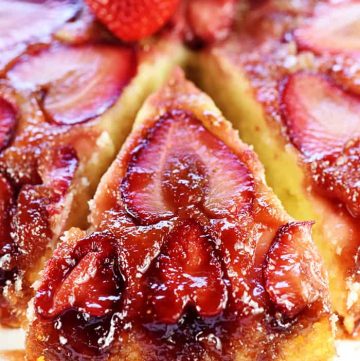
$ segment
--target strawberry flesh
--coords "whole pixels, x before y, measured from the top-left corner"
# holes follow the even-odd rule
[[[312,177],[314,181],[322,192],[323,192],[328,196],[339,200],[345,204],[350,214],[354,217],[360,217],[360,184],[359,180],[360,170],[360,138],[356,139],[356,140],[348,142],[342,151],[329,154],[320,159],[313,161],[310,165]]]
[[[25,185],[22,188],[18,196],[16,208],[17,210],[13,220],[16,231],[16,242],[21,250],[21,254],[18,264],[24,266],[25,263],[37,262],[40,254],[44,251],[51,240],[52,234],[50,229],[48,215],[46,207],[47,199],[42,186]]]
[[[17,122],[16,116],[16,112],[13,106],[7,101],[0,96],[0,151],[6,147],[9,143],[14,134],[15,129]]]
[[[13,205],[14,193],[10,183],[8,181],[1,173],[0,175],[0,256],[1,254],[1,250],[7,243],[10,238],[10,211]]]
[[[51,241],[56,227],[65,226],[67,214],[64,215],[65,221],[61,222],[59,218],[54,222],[52,217],[62,212],[64,205],[64,197],[68,190],[71,184],[79,162],[73,149],[69,147],[60,147],[49,150],[40,158],[38,172],[42,178],[43,184],[36,185],[26,184],[21,187],[18,195],[16,209],[13,220],[16,234],[15,240],[20,250],[19,263],[26,268],[26,263],[37,261]],[[59,232],[63,232],[62,228]]]
[[[71,0],[30,1],[14,0],[1,0],[0,13],[0,49],[2,56],[0,60],[0,69],[8,64],[13,59],[20,55],[26,49],[28,45],[48,40],[48,36],[50,35],[76,14],[79,9],[79,2]]]
[[[162,27],[175,11],[180,0],[140,0],[132,1],[114,0],[110,1],[94,0],[85,0],[90,8],[101,22],[120,39],[126,41],[134,41],[139,40],[156,32]]]
[[[265,288],[276,308],[289,318],[293,318],[303,310],[315,302],[322,297],[326,289],[326,284],[320,260],[312,241],[311,236],[311,229],[312,223],[308,222],[293,222],[285,225],[280,228],[266,257],[264,272],[265,284]]]
[[[43,183],[52,193],[49,199],[50,203],[48,210],[50,217],[56,213],[56,204],[61,201],[69,189],[74,178],[79,162],[75,150],[69,146],[63,146],[61,147],[56,147],[44,152],[39,161],[38,171]]]
[[[122,192],[128,211],[142,222],[154,222],[179,214],[179,208],[189,209],[193,207],[204,208],[206,213],[213,217],[224,216],[238,213],[251,202],[253,194],[253,179],[248,169],[230,149],[221,141],[204,128],[197,119],[188,113],[173,112],[163,116],[148,134],[146,138],[133,154],[126,175],[122,184]]]
[[[330,152],[342,150],[345,143],[349,140],[360,135],[360,100],[356,97],[348,94],[321,75],[300,72],[292,75],[287,80],[282,95],[283,116],[289,136],[293,144],[308,158],[314,158]]]
[[[13,245],[10,234],[11,230],[11,213],[13,208],[14,202],[14,192],[11,185],[5,177],[0,173],[0,259],[7,253],[11,252]],[[6,283],[6,281],[12,278],[14,273],[12,269],[11,259],[7,259],[8,262],[2,262],[0,269],[0,290]],[[0,309],[1,307],[1,297],[0,299]]]
[[[43,103],[43,108],[49,119],[57,124],[70,125],[80,123],[100,115],[115,103],[124,88],[135,74],[136,70],[136,62],[135,55],[132,49],[107,45],[83,45],[75,47],[56,46],[42,51],[37,54],[21,58],[7,74],[8,78],[16,87],[30,89],[37,92]]]
[[[95,233],[81,240],[75,245],[65,243],[58,248],[46,268],[44,277],[45,281],[37,294],[35,301],[35,306],[40,314],[44,317],[53,317],[68,309],[75,308],[96,317],[100,317],[109,312],[120,299],[123,280],[117,265],[117,254],[113,245],[113,238],[109,235]]]
[[[193,306],[201,316],[213,316],[220,313],[226,307],[227,295],[227,291],[223,279],[221,264],[215,253],[210,241],[204,234],[199,226],[189,221],[187,224],[180,226],[170,234],[164,250],[157,260],[158,280],[150,286],[153,291],[152,299],[157,321],[167,323],[174,323],[179,319],[184,309],[188,304]]]
[[[305,25],[295,31],[295,37],[300,49],[313,51],[317,54],[350,54],[352,55],[360,53],[360,3],[356,1],[346,3],[323,6],[319,12]]]

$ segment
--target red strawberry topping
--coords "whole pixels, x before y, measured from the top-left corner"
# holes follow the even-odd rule
[[[50,203],[50,207],[48,209],[50,217],[56,212],[56,204],[63,198],[70,187],[78,166],[78,159],[75,150],[69,146],[65,146],[61,147],[56,147],[46,151],[44,153],[39,161],[38,171],[44,184],[53,192],[49,199]]]
[[[73,0],[30,1],[16,0],[1,0],[0,11],[0,49],[2,56],[0,60],[0,69],[24,51],[29,44],[49,40],[46,38],[59,28],[63,24],[74,16],[79,9],[79,1]]]
[[[38,261],[38,256],[46,247],[50,243],[52,235],[49,224],[48,214],[46,208],[46,199],[44,199],[44,191],[42,186],[25,185],[22,188],[18,196],[16,208],[17,210],[13,220],[16,231],[16,236],[15,240],[21,251],[21,259],[18,263],[33,262]]]
[[[335,54],[360,54],[360,4],[357,0],[348,3],[328,5],[322,7],[308,23],[295,31],[295,37],[299,45],[300,49],[310,50],[318,54],[326,53]]]
[[[303,73],[298,73],[288,77],[282,96],[283,111],[288,133],[294,145],[303,153],[305,160],[310,163],[310,171],[314,182],[321,192],[344,203],[352,216],[358,217],[360,213],[358,196],[359,192],[358,178],[359,170],[359,154],[360,120],[360,101],[358,97],[348,94],[324,77],[319,75]],[[356,141],[349,142],[352,138]]]
[[[170,234],[164,250],[157,260],[158,278],[156,283],[150,286],[153,292],[151,301],[154,305],[157,320],[161,322],[170,323],[176,322],[181,315],[185,307],[189,304],[196,308],[197,312],[203,316],[212,316],[217,314],[225,308],[227,300],[227,291],[224,282],[220,262],[216,255],[210,240],[206,237],[199,226],[189,221],[186,225],[180,226]]]
[[[0,96],[0,150],[6,147],[9,143],[11,139],[14,134],[14,132],[16,125],[16,112],[13,106],[7,101]]]
[[[346,206],[350,214],[354,217],[360,217],[360,137],[355,140],[348,142],[342,151],[329,154],[318,160],[313,161],[311,164],[311,171],[314,182],[317,184],[321,191],[326,193],[329,197],[337,199],[343,202]]]
[[[237,155],[222,141],[211,133],[192,113],[181,110],[174,110],[159,117],[148,130],[140,135],[131,153],[127,154],[120,166],[127,166],[120,188],[117,169],[111,182],[102,196],[111,198],[105,215],[95,227],[97,232],[85,238],[73,233],[60,245],[47,265],[35,302],[38,318],[35,322],[61,326],[52,336],[57,346],[60,334],[69,340],[69,350],[78,350],[77,341],[73,344],[71,340],[80,340],[84,328],[91,330],[82,343],[81,351],[96,355],[104,350],[92,346],[115,330],[126,337],[128,329],[141,337],[141,347],[147,350],[148,342],[162,360],[175,359],[177,355],[212,355],[233,355],[232,343],[239,330],[270,326],[266,317],[273,308],[269,300],[287,317],[294,317],[306,307],[317,301],[323,306],[326,293],[321,266],[310,236],[311,223],[290,223],[280,228],[272,246],[268,252],[274,229],[282,222],[261,207],[268,207],[267,201],[260,196],[259,202],[254,201],[255,185],[251,172],[243,161],[245,154]],[[265,217],[259,213],[266,213],[274,223],[263,224],[254,220]],[[264,245],[258,249],[259,241]]]
[[[114,247],[114,239],[109,235],[95,233],[78,242],[76,245],[67,244],[66,242],[57,249],[53,257],[49,262],[44,276],[45,282],[39,290],[35,302],[35,306],[40,314],[45,317],[52,317],[67,309],[76,308],[88,313],[93,316],[102,316],[111,310],[114,304],[120,300],[123,283],[122,277],[118,267],[117,253]]]
[[[292,75],[287,79],[284,90],[282,94],[282,101],[284,120],[286,124],[287,130],[293,144],[306,156],[310,158],[317,157],[330,152],[341,150],[347,141],[355,137],[360,136],[360,100],[356,97],[348,94],[321,75],[300,72]]]
[[[28,184],[21,187],[18,195],[16,209],[13,220],[16,235],[14,239],[20,252],[19,260],[19,264],[38,261],[38,257],[50,243],[54,234],[62,233],[68,216],[67,212],[62,212],[65,207],[64,197],[68,191],[78,165],[78,161],[75,153],[73,149],[68,147],[52,148],[41,158],[38,171],[43,179],[43,184],[37,185],[32,185]],[[59,214],[63,217],[55,222],[53,217]]]
[[[122,185],[122,192],[129,211],[138,219],[144,222],[153,222],[179,214],[179,209],[199,208],[203,207],[206,213],[212,216],[225,216],[238,214],[243,207],[247,207],[252,200],[253,184],[253,179],[247,168],[236,155],[232,153],[226,145],[208,131],[190,114],[175,112],[163,116],[148,134],[146,140],[137,148],[129,165],[127,173]]]
[[[266,290],[277,309],[290,318],[294,317],[306,307],[313,303],[321,297],[326,289],[326,283],[323,272],[321,268],[321,262],[311,239],[311,228],[312,224],[309,222],[298,223],[294,222],[285,225],[280,228],[267,255],[264,271],[265,283]]]
[[[13,196],[14,198],[13,190],[10,184],[6,178],[0,173],[0,256],[1,254],[1,250],[6,244],[10,237],[10,211],[13,205]]]
[[[23,57],[6,75],[17,88],[28,88],[38,92],[39,96],[43,102],[43,108],[50,119],[56,123],[70,125],[86,121],[100,115],[116,102],[124,87],[131,79],[136,71],[136,62],[134,53],[131,49],[123,47],[115,47],[107,45],[85,45],[76,47],[55,46],[32,56]]]
[[[101,22],[109,28],[116,36],[125,41],[134,41],[139,40],[156,32],[167,22],[178,6],[179,0],[138,0],[134,1],[112,0],[86,0],[89,6]]]

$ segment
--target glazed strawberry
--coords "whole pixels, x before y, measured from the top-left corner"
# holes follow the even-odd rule
[[[326,193],[329,197],[337,199],[344,203],[350,214],[354,217],[360,217],[360,184],[359,180],[360,170],[360,137],[355,140],[348,142],[342,151],[329,154],[320,159],[314,161],[310,164],[311,168],[311,173],[314,181],[318,186],[321,192]]]
[[[13,243],[11,237],[11,217],[13,209],[14,203],[14,192],[11,185],[4,175],[0,174],[0,258],[1,262],[0,271],[0,290],[5,285],[7,281],[13,277],[12,263],[12,259],[9,257],[2,257],[13,250]],[[0,309],[1,305],[2,297],[0,297]]]
[[[46,268],[44,277],[46,281],[46,285],[39,290],[35,305],[43,317],[52,317],[66,310],[74,308],[94,316],[100,317],[110,311],[115,303],[119,301],[121,297],[121,289],[123,282],[118,266],[117,254],[114,247],[113,239],[110,235],[93,233],[89,236],[81,240],[72,247],[66,244],[66,243],[56,251],[54,257],[49,263]],[[66,262],[63,257],[64,253],[68,257]]]
[[[114,0],[103,1],[99,0],[86,0],[86,1],[99,20],[107,26],[116,36],[125,41],[134,41],[139,40],[156,32],[167,22],[178,6],[179,0],[136,0],[132,1]]]
[[[326,291],[326,283],[323,272],[321,268],[321,262],[312,242],[311,237],[311,231],[312,223],[308,222],[293,222],[285,225],[280,228],[268,253],[266,259],[264,271],[265,283],[265,288],[276,308],[289,318],[293,318],[305,308],[308,307],[318,299],[322,297],[325,289]]]
[[[310,50],[318,54],[328,53],[333,54],[351,54],[355,55],[360,53],[360,32],[359,28],[360,8],[360,3],[357,1],[349,1],[351,2],[323,6],[308,23],[295,31],[295,37],[299,45],[300,49]]]
[[[0,151],[9,144],[10,141],[14,134],[15,129],[16,125],[16,112],[13,106],[7,101],[4,98],[0,97]]]
[[[165,248],[161,255],[157,261],[158,280],[149,287],[153,290],[150,302],[154,305],[156,321],[167,323],[173,323],[178,320],[187,305],[192,305],[201,316],[213,316],[219,313],[225,308],[227,299],[227,291],[223,280],[223,276],[220,262],[214,251],[212,241],[206,237],[200,227],[192,222],[187,222],[186,224],[177,228],[174,232],[170,234]]]
[[[25,185],[21,190],[18,196],[16,207],[17,210],[13,220],[16,231],[16,242],[20,248],[21,258],[18,263],[27,262],[34,262],[38,261],[38,256],[50,242],[52,235],[49,224],[49,219],[46,207],[47,200],[42,186]]]
[[[147,136],[146,141],[134,152],[122,185],[122,193],[129,210],[137,219],[143,222],[153,222],[179,214],[180,208],[203,207],[210,217],[226,216],[237,213],[251,202],[253,189],[253,180],[248,170],[235,154],[231,152],[227,146],[208,131],[191,114],[174,112],[164,115],[156,124]]]
[[[306,156],[311,158],[320,156],[327,153],[341,150],[347,141],[360,135],[360,99],[347,93],[323,76],[304,72],[300,72],[292,75],[287,80],[282,95],[282,106],[284,122],[285,122],[288,134],[293,144]]]
[[[187,15],[187,19],[190,27],[196,38],[207,44],[214,42],[217,40],[223,40],[229,33],[234,22],[235,14],[236,0],[191,0],[188,2]]]
[[[35,185],[27,184],[21,187],[17,200],[16,210],[13,221],[16,232],[15,240],[20,250],[20,258],[19,263],[33,261],[37,261],[37,255],[43,251],[54,235],[62,232],[68,215],[67,213],[63,214],[61,219],[52,217],[62,212],[65,205],[64,198],[69,188],[78,165],[78,161],[73,149],[69,147],[50,148],[40,159],[37,172],[42,179],[43,184]]]
[[[0,48],[2,55],[0,62],[0,69],[13,59],[19,55],[25,50],[27,46],[33,42],[48,41],[47,37],[75,15],[79,9],[80,2],[71,0],[30,1],[14,0],[1,0],[0,15],[1,20],[0,29]]]
[[[55,46],[32,56],[27,56],[21,59],[6,75],[17,88],[26,88],[38,92],[39,97],[43,104],[43,108],[50,120],[58,124],[73,124],[80,123],[100,115],[116,102],[124,87],[131,79],[136,71],[136,60],[133,50],[123,47],[114,47],[107,45],[85,45],[74,47]]]
[[[53,208],[55,204],[61,200],[69,189],[74,177],[76,171],[78,167],[78,159],[75,150],[69,146],[64,146],[62,147],[56,147],[45,151],[42,155],[39,161],[38,170],[40,176],[43,182],[52,192],[50,200],[49,198],[52,209],[49,213],[50,217],[56,210]]]
[[[13,201],[14,193],[12,188],[10,184],[4,175],[0,174],[0,254],[1,256],[1,251],[4,245],[6,245],[6,241],[9,241],[10,235],[10,212],[13,205]]]

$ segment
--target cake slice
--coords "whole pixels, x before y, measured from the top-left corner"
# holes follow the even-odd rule
[[[171,68],[185,57],[182,46],[170,39],[136,45],[125,45],[108,35],[103,38],[71,38],[72,32],[67,28],[66,44],[52,38],[43,43],[31,36],[31,45],[9,62],[4,69],[0,84],[0,323],[17,327],[24,320],[27,304],[33,293],[32,285],[37,279],[45,260],[50,256],[59,236],[70,226],[86,227],[88,210],[87,202],[93,195],[99,179],[113,159],[130,129],[136,113],[146,96],[163,82]],[[22,2],[23,11],[35,12],[34,7],[42,14],[60,7],[67,15],[75,5],[73,1],[53,1],[42,4],[38,2]],[[11,38],[14,42],[19,39],[27,44],[27,36],[35,31],[39,27],[44,30],[46,19],[37,19],[25,30],[20,26]],[[8,43],[15,49],[13,44],[0,24],[0,44]],[[16,14],[10,11],[7,20],[10,24]]]
[[[74,227],[65,233],[53,256],[47,263],[34,299],[27,341],[27,360],[81,359],[136,360],[260,360],[331,360],[334,354],[326,276],[311,237],[312,222],[299,222],[288,216],[265,181],[263,168],[254,152],[238,139],[238,135],[209,98],[184,79],[179,69],[166,87],[149,97],[136,117],[133,129],[117,157],[102,179],[91,204],[91,226],[86,232]]]
[[[245,141],[252,144],[265,166],[268,181],[291,215],[301,220],[314,219],[314,239],[324,260],[329,274],[331,301],[348,333],[356,335],[356,328],[360,319],[360,290],[359,267],[360,225],[359,221],[360,199],[359,193],[360,165],[359,141],[360,133],[359,62],[360,40],[359,26],[360,3],[356,1],[347,1],[335,4],[319,1],[282,2],[269,1],[260,6],[250,7],[242,15],[238,30],[228,41],[201,54],[198,65],[200,70],[199,81],[204,89],[211,95],[239,131]]]

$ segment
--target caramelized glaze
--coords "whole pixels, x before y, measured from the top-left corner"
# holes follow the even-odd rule
[[[295,222],[284,225],[264,197],[257,193],[257,185],[247,165],[245,154],[237,154],[206,129],[192,113],[174,109],[158,118],[135,143],[122,166],[125,170],[124,177],[114,178],[106,194],[108,206],[94,232],[69,238],[57,249],[48,264],[35,300],[35,319],[32,329],[40,343],[38,335],[47,335],[42,346],[45,358],[106,359],[113,353],[126,352],[127,345],[140,352],[137,357],[145,360],[200,359],[207,357],[224,360],[233,360],[238,350],[254,358],[275,359],[277,346],[280,341],[328,312],[326,289],[318,257],[311,247],[310,225]],[[282,251],[281,258],[302,268],[301,273],[284,265],[280,266],[273,254]],[[275,297],[271,290],[281,283],[290,281],[292,292],[278,290]],[[281,304],[288,298],[289,307],[286,312]],[[299,245],[303,242],[308,242],[309,247]],[[118,174],[115,167],[114,177]]]

